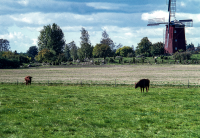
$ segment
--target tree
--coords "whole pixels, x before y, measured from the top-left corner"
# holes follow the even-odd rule
[[[129,53],[132,53],[133,55],[133,51],[132,47],[126,46],[123,47],[118,49],[117,48],[116,55],[124,57],[127,57]]]
[[[139,55],[143,55],[149,57],[147,56],[151,56],[151,48],[152,44],[147,37],[144,37],[141,41],[139,44],[138,42],[138,46],[136,48],[136,54]]]
[[[34,57],[38,54],[38,47],[36,46],[33,46],[29,47],[29,49],[27,51],[28,56],[32,58],[33,61]]]
[[[81,28],[83,29],[79,31],[81,31],[81,35],[80,40],[81,38],[80,46],[81,46],[79,55],[82,59],[87,57],[90,58],[92,57],[93,46],[92,48],[89,38],[89,34],[88,31],[84,28]]]
[[[132,57],[135,57],[135,52],[134,45],[132,45],[133,52]]]
[[[0,52],[7,51],[9,51],[10,47],[9,42],[7,39],[0,39]]]
[[[156,42],[158,43],[154,43],[151,47],[151,55],[156,56],[156,55],[160,55],[164,54],[164,47],[162,42]]]
[[[98,57],[103,57],[105,61],[105,58],[111,54],[111,49],[108,45],[104,44],[96,44],[96,45],[93,50],[93,56]]]
[[[116,48],[118,49],[123,47],[123,46],[120,42],[117,46],[116,44]]]
[[[55,51],[51,50],[50,50],[46,48],[47,49],[42,49],[35,58],[36,58],[37,61],[42,62],[51,62],[57,60],[53,57],[55,57]]]
[[[40,32],[40,34],[38,38],[38,43],[39,51],[43,50],[44,49],[52,50],[55,51],[56,54],[54,55],[58,55],[63,52],[64,47],[65,45],[64,34],[61,29],[57,24],[53,23],[52,27],[51,25],[44,26],[44,27]]]
[[[64,55],[66,60],[69,61],[71,58],[70,49],[70,45],[69,44],[71,43],[67,44],[66,45],[64,51]]]
[[[195,49],[194,44],[192,42],[190,45],[189,43],[186,47],[186,50],[189,51],[194,51]]]
[[[74,62],[75,58],[76,60],[78,56],[77,55],[77,49],[78,49],[74,41],[71,42],[69,48],[70,46],[70,54]]]
[[[196,49],[197,52],[200,52],[200,45],[199,43]]]
[[[5,51],[4,53],[3,51],[2,57],[10,60],[15,60],[19,61],[20,64],[25,63],[29,63],[31,59],[31,58],[26,55],[22,54],[18,54],[17,51],[11,52],[13,51]]]
[[[112,41],[110,37],[109,39],[109,36],[106,31],[105,29],[102,33],[102,38],[100,42],[100,44],[108,45],[113,52],[115,45],[113,41],[113,39]],[[121,45],[120,44],[120,46],[121,46]]]

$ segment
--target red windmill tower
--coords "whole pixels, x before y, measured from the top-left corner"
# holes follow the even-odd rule
[[[185,27],[192,27],[193,25],[193,20],[191,19],[181,20],[177,20],[171,21],[171,17],[175,17],[176,7],[176,0],[168,0],[168,5],[169,19],[167,23],[166,21],[165,23],[164,18],[161,18],[149,19],[149,24],[148,22],[147,26],[155,26],[161,24],[166,24],[165,39],[165,46],[164,44],[165,53],[172,54],[181,49],[185,51],[186,49],[185,29]]]

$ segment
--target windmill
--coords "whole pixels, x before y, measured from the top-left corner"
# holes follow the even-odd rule
[[[171,21],[171,17],[175,17],[176,7],[176,0],[168,0],[167,2],[168,6],[169,18],[168,23],[167,21],[166,23],[164,18],[159,18],[149,19],[148,22],[147,26],[155,26],[160,24],[164,24],[166,25],[165,36],[165,43],[164,50],[165,48],[165,53],[170,54],[172,54],[181,49],[184,50],[186,50],[185,30],[185,27],[192,27],[193,25],[193,21],[192,19],[178,20],[174,19],[176,20]]]

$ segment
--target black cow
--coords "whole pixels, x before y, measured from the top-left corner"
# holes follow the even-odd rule
[[[143,88],[143,92],[144,92],[144,88],[146,88],[146,92],[148,92],[150,83],[150,80],[148,79],[142,79],[136,83],[135,84],[135,89],[139,87],[141,88],[141,92],[142,92],[142,88]]]

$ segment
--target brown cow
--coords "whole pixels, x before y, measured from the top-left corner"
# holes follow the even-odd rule
[[[27,76],[25,77],[26,85],[30,84],[31,86],[31,81],[32,77],[31,76]]]
[[[136,83],[135,84],[135,89],[139,87],[141,88],[141,92],[142,92],[142,88],[143,88],[143,92],[144,92],[144,88],[146,88],[146,92],[148,92],[150,83],[150,80],[148,79],[142,79]]]

